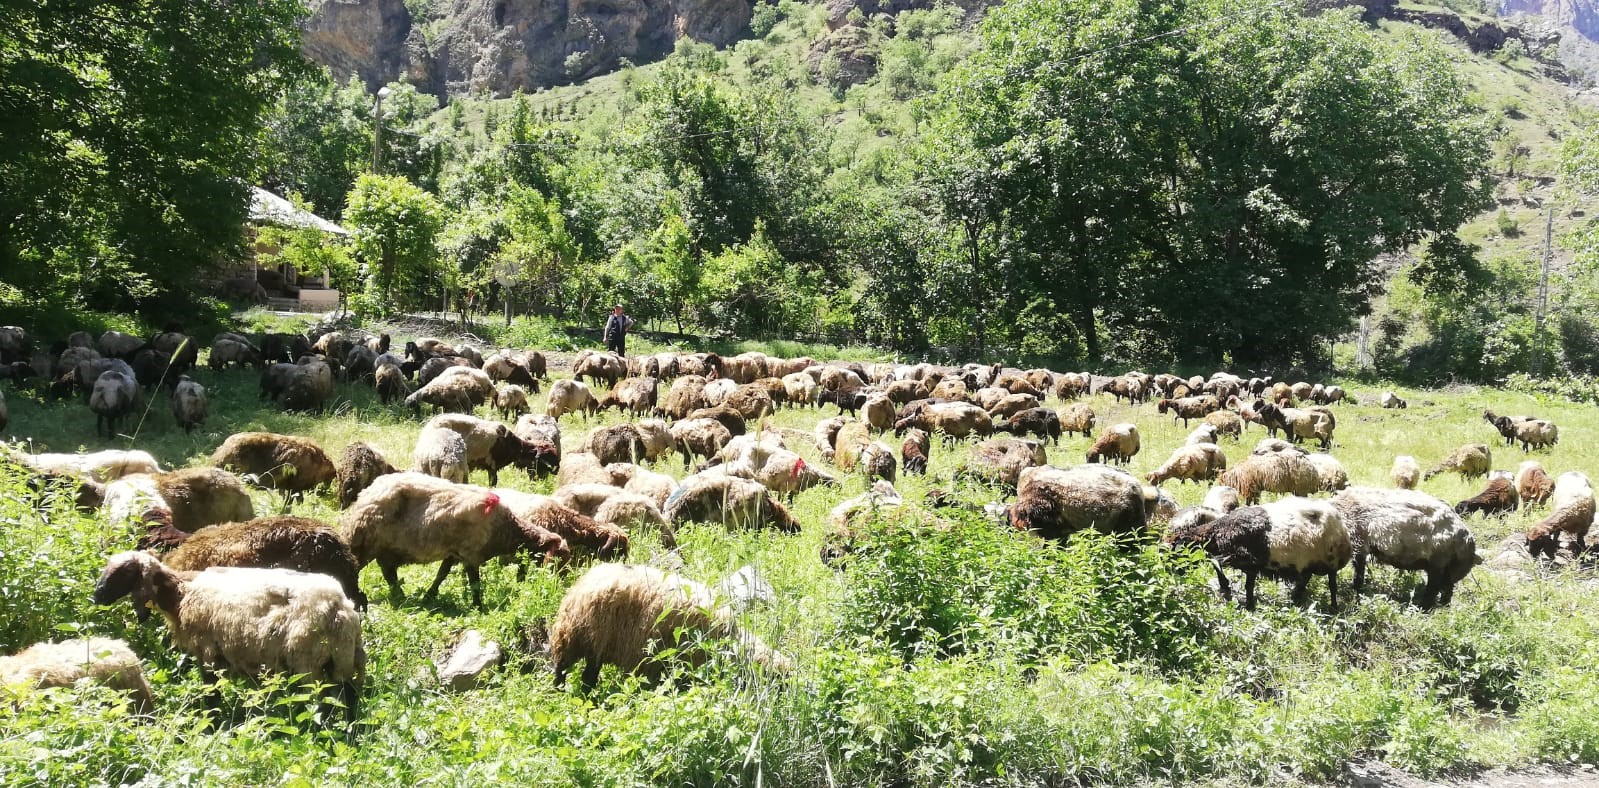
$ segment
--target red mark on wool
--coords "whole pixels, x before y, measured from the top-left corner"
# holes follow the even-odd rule
[[[794,477],[798,477],[806,468],[806,463],[802,457],[797,459],[793,467],[792,474]]]
[[[500,504],[500,497],[496,494],[491,492],[487,494],[484,500],[483,513],[486,515],[492,512],[494,508]]]

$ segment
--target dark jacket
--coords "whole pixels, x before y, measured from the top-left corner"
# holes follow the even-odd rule
[[[608,342],[622,338],[626,331],[632,327],[634,322],[631,318],[625,315],[619,315],[611,314],[607,320],[603,332],[602,341]]]

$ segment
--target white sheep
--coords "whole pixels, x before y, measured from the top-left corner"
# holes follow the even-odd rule
[[[488,401],[494,394],[495,389],[492,380],[481,370],[466,366],[451,366],[407,397],[404,404],[414,410],[419,410],[422,404],[428,404],[441,411],[468,412]]]
[[[1348,486],[1349,481],[1348,474],[1340,462],[1329,454],[1321,453],[1310,453],[1306,458],[1316,470],[1321,483],[1321,487],[1324,491],[1335,492],[1343,489]]]
[[[1390,472],[1390,477],[1397,489],[1411,490],[1415,488],[1421,477],[1422,471],[1418,461],[1411,455],[1397,455],[1394,460]]]
[[[1150,484],[1158,486],[1168,479],[1177,479],[1184,482],[1199,482],[1210,481],[1227,468],[1226,457],[1218,445],[1214,443],[1197,443],[1178,447],[1161,467],[1150,473],[1147,478]]]
[[[84,639],[38,643],[14,655],[0,658],[0,688],[20,689],[25,686],[38,688],[71,687],[83,681],[89,681],[130,693],[133,699],[135,711],[144,712],[153,708],[153,694],[144,675],[141,662],[124,641],[96,637]]]
[[[96,482],[105,482],[136,474],[153,474],[161,471],[155,459],[148,452],[136,450],[104,450],[85,454],[46,453],[34,455],[19,453],[12,456],[21,464],[41,473],[62,473],[85,477]]]
[[[499,388],[494,395],[494,406],[502,419],[508,419],[528,412],[529,408],[528,398],[526,389],[520,385],[508,384]]]
[[[415,471],[456,483],[466,483],[468,475],[466,439],[451,429],[439,427],[428,427],[419,432],[413,452],[413,459]]]
[[[581,413],[586,417],[598,411],[599,403],[588,386],[576,380],[561,380],[553,384],[547,397],[546,415],[558,419],[569,413]]]
[[[1415,600],[1420,608],[1450,603],[1455,585],[1478,563],[1474,538],[1452,507],[1440,499],[1414,490],[1350,487],[1335,495],[1330,502],[1341,514],[1351,539],[1355,568],[1353,584],[1357,592],[1364,586],[1367,560],[1406,570],[1425,571],[1427,580]]]

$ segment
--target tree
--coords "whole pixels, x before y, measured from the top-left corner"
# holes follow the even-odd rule
[[[417,187],[401,176],[380,176],[368,174],[360,176],[348,197],[344,218],[350,229],[357,258],[364,267],[366,279],[365,308],[381,314],[389,314],[409,304],[425,303],[420,297],[429,278],[441,274],[438,265],[440,257],[436,242],[443,223],[441,206],[433,196]]]
[[[129,309],[145,296],[193,291],[197,270],[241,251],[249,184],[258,174],[262,121],[286,79],[306,66],[299,52],[298,20],[306,12],[300,0],[268,0],[231,4],[166,0],[131,3],[66,1],[0,3],[0,147],[0,280],[35,303]]]
[[[1091,357],[1101,356],[1101,324],[1155,352],[1244,365],[1311,360],[1327,338],[1346,332],[1380,283],[1375,258],[1452,231],[1488,203],[1489,136],[1442,44],[1431,33],[1405,32],[1386,37],[1364,27],[1350,10],[1311,16],[1267,0],[1189,0],[1174,3],[1018,0],[992,11],[983,28],[984,47],[958,69],[936,96],[922,179],[935,193],[972,194],[973,203],[942,207],[944,221],[958,225],[982,215],[1012,268],[1002,306],[1017,313],[1042,296],[1070,316]],[[949,149],[977,162],[990,179],[973,195],[970,168],[943,166]]]
[[[358,175],[370,169],[372,140],[371,99],[359,81],[353,79],[344,87],[338,87],[326,70],[319,70],[293,82],[280,97],[267,127],[267,166],[262,185],[279,194],[298,193],[311,204],[313,211],[324,216],[337,216]]]

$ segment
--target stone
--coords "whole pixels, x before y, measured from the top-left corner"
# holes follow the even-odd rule
[[[503,655],[500,645],[495,641],[485,640],[481,631],[470,629],[463,632],[444,659],[435,661],[434,665],[441,684],[454,691],[466,691],[476,687],[480,678],[500,662]]]
[[[774,590],[753,566],[745,565],[724,580],[717,588],[718,595],[727,601],[733,609],[741,611],[758,604],[769,604],[776,601],[776,595]]]

